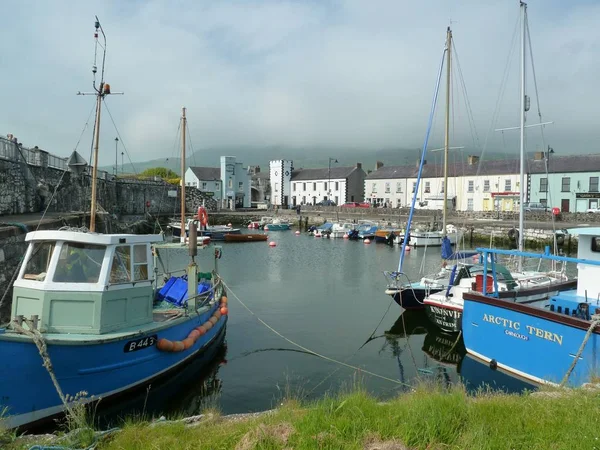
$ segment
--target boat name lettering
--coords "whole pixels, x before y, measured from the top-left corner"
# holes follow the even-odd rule
[[[124,347],[124,352],[126,353],[135,351],[143,349],[154,346],[158,340],[156,335],[147,336],[142,338],[127,342]]]
[[[498,316],[487,314],[483,314],[483,321],[506,328],[505,334],[525,340],[529,340],[527,335],[513,332],[506,332],[511,329],[517,331],[521,331],[521,326],[520,322],[515,321]],[[562,346],[563,340],[563,336],[559,334],[529,325],[525,326],[528,335],[537,337],[551,342],[555,342]]]
[[[430,305],[430,308],[433,313],[436,314],[444,316],[449,316],[454,318],[458,318],[460,317],[460,313],[458,311],[451,309],[442,308]]]
[[[504,333],[507,335],[517,338],[522,340],[527,341],[529,340],[529,337],[513,331],[509,329],[505,329]]]

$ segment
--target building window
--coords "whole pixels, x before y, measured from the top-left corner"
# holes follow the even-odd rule
[[[292,185],[292,189],[295,193],[296,189],[296,183],[293,183]]]
[[[204,192],[207,188],[207,184],[206,182],[202,182],[202,189]]]
[[[338,191],[339,191],[339,182],[335,182],[335,190]]]
[[[231,189],[233,185],[233,180],[230,178],[228,181],[228,187]]]
[[[540,203],[544,205],[544,206],[547,205],[547,199],[543,198],[544,199],[540,199]]]
[[[328,187],[328,183],[326,182],[324,182],[324,190],[327,191]]]
[[[483,191],[485,192],[489,192],[490,190],[490,180],[484,180],[483,185]]]
[[[385,184],[385,193],[390,193],[390,184],[391,183],[387,182]]]
[[[401,207],[401,200],[399,199],[397,199],[396,203],[397,201],[396,207],[399,208]]]
[[[561,192],[570,192],[570,177],[563,177],[562,179],[561,188]]]
[[[274,185],[274,191],[277,192],[278,192],[279,188],[279,184],[276,182]]]
[[[372,183],[372,193],[377,193],[377,183]]]
[[[396,185],[396,193],[402,193],[402,186],[400,182],[397,182]]]
[[[425,183],[425,193],[430,193],[430,183],[431,182],[427,181]]]
[[[467,198],[467,211],[473,211],[473,198],[469,198],[468,200]]]
[[[316,191],[317,190],[317,186],[316,188],[317,183],[315,181],[313,184],[313,191]]]
[[[243,192],[243,182],[239,182],[238,185],[238,190],[241,192]]]
[[[306,191],[306,183],[303,183],[303,191]]]
[[[302,196],[302,204],[306,204],[306,197],[304,196]]]
[[[540,178],[540,192],[547,192],[548,190],[548,179],[546,178]]]
[[[441,184],[441,188],[440,193],[444,193],[444,187],[445,189],[444,181],[442,181]]]
[[[415,193],[416,189],[416,187],[417,183],[415,182],[413,182],[412,187],[412,193]]]
[[[509,192],[512,190],[512,186],[511,179],[505,179],[505,186],[504,191]]]
[[[472,193],[473,191],[474,193],[474,182],[473,180],[469,180],[468,183],[468,192]]]
[[[589,192],[598,192],[599,177],[590,177],[589,184]]]

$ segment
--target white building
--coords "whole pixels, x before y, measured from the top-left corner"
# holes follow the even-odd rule
[[[479,157],[469,156],[466,162],[453,163],[448,165],[448,208],[464,211],[490,211],[494,210],[511,211],[518,209],[519,187],[518,160],[502,161],[484,161],[479,165]],[[410,207],[417,182],[418,162],[413,165],[381,167],[368,174],[365,181],[365,196],[370,202],[379,206],[398,207]],[[432,209],[442,209],[444,196],[443,165],[432,165],[424,164],[415,208]]]
[[[251,178],[247,169],[244,168],[242,163],[236,161],[236,157],[232,156],[222,156],[220,159],[220,167],[216,168],[206,167],[189,167],[186,172],[185,176],[186,180],[186,185],[193,186],[197,188],[206,195],[211,196],[217,200],[222,208],[228,208],[233,210],[237,207],[249,208],[251,204]]]
[[[286,160],[272,160],[269,165],[270,169],[269,173],[271,192],[270,201],[273,206],[286,207],[290,205],[291,191],[291,183],[292,173],[294,169],[292,161]]]
[[[528,196],[532,202],[538,202],[546,204],[549,208],[558,207],[564,212],[584,212],[589,208],[596,208],[600,207],[599,179],[600,175],[600,154],[587,155],[557,156],[551,153],[540,152],[535,154],[534,160],[529,162],[528,189]],[[545,158],[548,158],[548,169],[546,170]]]
[[[362,202],[364,199],[364,182],[366,175],[360,162],[354,166],[346,167],[338,167],[311,169],[302,169],[294,171],[291,178],[291,191],[292,205],[313,205],[328,200],[334,201],[336,205],[340,205],[346,202]],[[273,187],[273,177],[271,183]]]

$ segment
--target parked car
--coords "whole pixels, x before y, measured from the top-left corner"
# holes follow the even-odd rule
[[[524,208],[525,212],[546,212],[549,210],[548,206],[542,203],[538,202],[528,202],[530,203],[525,203]]]
[[[362,208],[369,208],[371,207],[371,203],[369,202],[360,202],[358,206]]]
[[[589,208],[585,211],[588,213],[600,213],[600,208],[596,207],[597,208]]]
[[[320,206],[336,206],[336,204],[334,201],[330,200],[324,200],[319,202],[315,205]]]
[[[357,202],[347,202],[340,206],[342,207],[353,208],[360,207],[360,204]]]

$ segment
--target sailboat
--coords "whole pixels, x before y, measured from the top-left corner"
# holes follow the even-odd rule
[[[80,402],[105,400],[135,389],[144,387],[157,378],[166,376],[201,353],[208,363],[224,341],[228,310],[224,288],[216,269],[222,251],[215,247],[215,267],[213,271],[201,272],[196,262],[195,225],[190,231],[190,263],[184,271],[186,277],[170,277],[162,287],[157,271],[163,246],[163,235],[101,234],[96,232],[96,202],[100,117],[103,98],[111,94],[110,87],[104,80],[103,74],[97,87],[95,79],[96,113],[90,225],[88,230],[46,230],[27,233],[25,239],[29,245],[13,285],[11,320],[7,327],[0,328],[0,359],[4,363],[0,375],[0,409],[4,412],[1,425],[9,428],[26,427],[45,421],[70,410],[74,396]],[[96,16],[95,37],[97,47],[99,33],[106,37]],[[167,307],[156,307],[159,300],[166,300]]]
[[[450,90],[450,56],[452,40],[452,32],[448,26],[446,44],[444,50],[436,84],[434,99],[430,112],[429,123],[421,158],[416,185],[413,196],[405,236],[402,242],[402,248],[398,271],[385,271],[384,275],[388,282],[385,293],[393,298],[403,309],[424,309],[424,299],[431,294],[437,293],[447,288],[450,282],[451,270],[448,266],[448,261],[465,261],[478,253],[474,251],[452,251],[452,245],[458,242],[461,233],[452,225],[447,225],[447,175],[450,125],[449,118]],[[439,231],[411,231],[412,219],[416,202],[426,152],[444,64],[444,58],[447,58],[446,69],[447,76],[446,103],[446,128],[444,154],[444,192],[443,229]],[[402,266],[407,245],[415,246],[414,241],[416,235],[419,240],[416,246],[425,245],[442,246],[442,257],[444,261],[441,268],[437,273],[425,276],[418,281],[412,282],[402,271]]]
[[[424,300],[425,308],[431,321],[447,332],[458,332],[462,330],[463,293],[474,291],[482,292],[484,285],[483,279],[493,275],[487,260],[477,264],[458,261],[451,267],[449,282],[446,288],[430,294]],[[561,291],[571,289],[576,286],[576,282],[568,279],[563,271],[558,272],[522,271],[522,261],[520,258],[518,270],[512,272],[508,267],[495,263],[495,275],[502,297],[518,303],[529,303],[549,298]],[[524,187],[524,139],[525,117],[525,102],[526,96],[524,78],[525,74],[524,47],[526,39],[522,38],[523,48],[521,54],[521,100],[520,147],[521,153],[520,176],[520,200],[519,241],[519,250],[523,251]],[[452,39],[452,33],[448,28],[448,67],[450,67],[450,46]],[[452,251],[447,241],[443,245],[447,253]],[[448,69],[448,87],[450,84],[450,73]],[[448,129],[446,129],[446,146],[448,137]],[[445,121],[448,125],[448,111]]]

